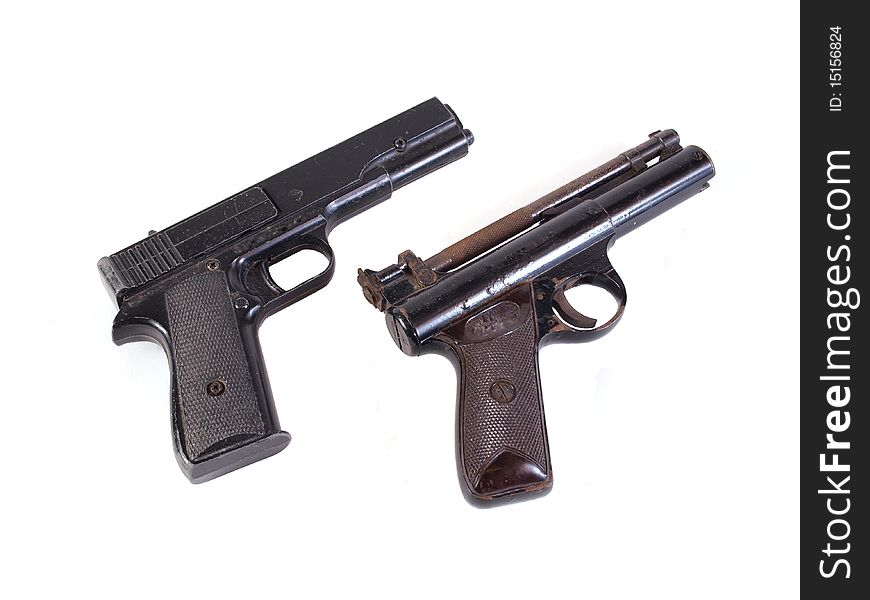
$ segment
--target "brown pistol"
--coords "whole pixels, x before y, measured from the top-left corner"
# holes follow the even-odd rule
[[[673,129],[651,133],[648,140],[534,202],[502,218],[424,261],[409,250],[400,254],[397,263],[379,271],[360,270],[358,280],[368,301],[385,313],[387,327],[395,343],[408,355],[436,352],[450,357],[458,368],[457,457],[459,475],[466,498],[474,504],[487,506],[547,494],[553,483],[539,374],[538,349],[549,342],[589,342],[608,332],[621,318],[627,297],[624,284],[607,257],[614,240],[707,187],[716,170],[709,156],[697,146],[681,147],[678,134]],[[565,295],[566,289],[588,283],[607,290],[619,304],[614,316],[602,324],[572,308]]]

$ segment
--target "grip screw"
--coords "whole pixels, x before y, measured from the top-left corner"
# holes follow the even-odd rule
[[[489,390],[490,396],[499,403],[506,404],[514,400],[516,396],[516,389],[513,384],[503,379],[499,379],[492,384]]]
[[[205,264],[207,270],[212,271],[216,271],[220,268],[220,264],[218,260],[214,259],[209,259]]]
[[[225,392],[226,386],[223,381],[216,379],[209,382],[206,387],[206,390],[209,396],[213,396],[214,397],[219,396]]]
[[[234,300],[233,304],[236,309],[243,310],[248,308],[249,304],[248,300],[244,297],[239,297]]]

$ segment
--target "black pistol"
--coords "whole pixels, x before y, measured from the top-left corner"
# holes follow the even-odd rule
[[[552,486],[552,473],[539,376],[538,350],[549,342],[589,342],[608,332],[622,316],[626,300],[625,286],[607,257],[614,240],[706,188],[715,171],[710,157],[696,145],[682,148],[676,131],[670,130],[651,133],[648,140],[527,206],[517,210],[424,261],[409,250],[400,254],[397,263],[379,271],[360,270],[358,280],[368,301],[385,314],[388,331],[402,352],[412,356],[433,352],[451,357],[458,370],[457,465],[465,497],[474,504],[491,505],[547,493]],[[593,284],[608,291],[619,304],[613,317],[602,324],[572,308],[564,292],[582,284]]]
[[[279,424],[258,339],[258,328],[266,317],[327,285],[334,273],[334,256],[326,237],[337,224],[390,197],[394,190],[466,155],[473,138],[448,106],[433,98],[230,197],[99,261],[99,273],[119,309],[111,334],[116,344],[149,339],[163,346],[171,367],[171,423],[177,461],[188,478],[194,483],[206,481],[281,451],[291,439]],[[305,248],[321,252],[329,261],[323,272],[287,291],[270,278],[269,266]]]

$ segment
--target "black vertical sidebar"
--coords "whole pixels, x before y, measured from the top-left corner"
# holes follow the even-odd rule
[[[867,447],[870,443],[870,412],[865,408],[870,390],[870,365],[867,358],[868,332],[866,311],[870,309],[870,290],[865,285],[869,268],[866,249],[870,228],[867,188],[866,112],[867,40],[870,30],[858,15],[861,4],[840,2],[804,3],[801,8],[800,90],[801,128],[800,200],[801,218],[801,367],[801,492],[800,542],[801,592],[808,598],[845,599],[870,597],[870,534],[868,530],[868,488]]]

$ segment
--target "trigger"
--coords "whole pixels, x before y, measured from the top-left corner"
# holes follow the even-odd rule
[[[596,319],[586,316],[575,309],[570,303],[566,297],[563,289],[559,289],[553,296],[553,302],[557,307],[562,318],[571,325],[579,329],[594,329],[597,323]]]

